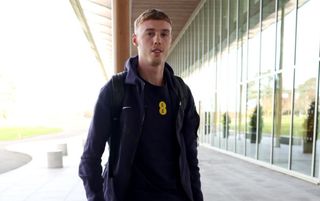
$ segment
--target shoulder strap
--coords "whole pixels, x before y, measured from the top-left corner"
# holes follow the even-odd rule
[[[108,139],[110,151],[109,152],[109,177],[113,176],[113,172],[115,168],[115,159],[117,158],[118,154],[118,147],[120,139],[119,126],[119,120],[122,108],[122,103],[125,91],[124,83],[125,73],[126,72],[123,72],[113,75],[111,80],[112,84],[112,94],[111,111],[112,119],[111,130],[111,134],[109,140]]]
[[[120,72],[122,73],[118,73],[112,76],[112,115],[113,120],[117,120],[120,116],[123,96],[124,96],[124,78],[125,72]]]

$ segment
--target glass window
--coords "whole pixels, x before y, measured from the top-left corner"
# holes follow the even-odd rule
[[[310,175],[311,171],[312,152],[313,142],[314,125],[315,109],[315,102],[316,80],[317,68],[312,71],[307,71],[301,68],[297,68],[295,75],[295,82],[294,121],[293,128],[292,151],[292,169],[305,174]]]
[[[241,0],[243,1],[239,1],[239,15],[238,19],[239,23],[238,27],[239,29],[239,38],[246,38],[247,36],[247,23],[248,7],[248,0]]]
[[[239,74],[240,77],[241,75],[241,81],[245,81],[247,78],[247,23],[248,5],[247,7],[248,1],[246,0],[242,1],[239,1],[239,11],[238,28],[238,32],[239,36],[238,41],[238,68],[241,68],[241,70]]]
[[[275,106],[274,111],[275,109],[274,120],[274,132],[273,163],[278,166],[285,168],[288,168],[289,144],[289,140],[291,117],[291,106],[292,90],[293,78],[291,70],[286,72],[277,74],[275,79],[276,83],[275,92]]]
[[[246,156],[248,156],[252,158],[256,158],[256,149],[257,133],[259,129],[257,129],[258,123],[258,113],[259,111],[257,102],[258,92],[258,82],[256,81],[252,81],[247,84],[248,88],[246,111],[246,116],[247,114],[246,121],[247,119],[246,136]]]
[[[246,130],[246,93],[246,86],[245,84],[241,84],[239,88],[240,100],[239,99],[240,106],[239,110],[240,112],[238,116],[238,122],[239,122],[236,147],[236,152],[240,154],[245,154],[245,148]]]
[[[194,45],[194,68],[192,72],[193,72],[198,68],[199,54],[199,45],[200,47],[199,38],[199,15],[197,15],[194,20],[193,31],[193,35],[194,35],[193,39]]]
[[[222,25],[221,30],[222,28],[222,33],[221,37],[222,36],[221,40],[222,44],[222,48],[221,52],[224,52],[227,47],[228,43],[228,19],[229,15],[227,14],[229,14],[228,9],[228,1],[222,1]]]
[[[195,29],[196,31],[195,26],[196,22],[194,21],[193,21],[190,29],[191,31],[191,47],[192,55],[190,56],[191,62],[192,65],[190,70],[189,71],[189,76],[191,75],[195,68],[196,54],[197,50],[196,52],[196,38]]]
[[[203,143],[204,135],[206,134],[205,127],[205,121],[206,121],[205,117],[205,113],[203,109],[203,103],[200,99],[199,104],[198,110],[199,114],[200,120],[198,131],[199,135],[199,140],[202,144]]]
[[[198,36],[198,40],[197,45],[198,43],[198,49],[197,51],[198,55],[197,60],[198,58],[198,64],[197,68],[199,69],[202,68],[203,63],[204,51],[203,52],[204,48],[204,21],[203,16],[204,10],[202,6],[202,8],[198,14],[198,27],[197,32]]]
[[[214,93],[213,102],[213,128],[212,145],[216,147],[219,147],[219,132],[218,125],[219,127],[218,120],[218,109],[217,94],[215,89]]]
[[[187,54],[188,54],[187,50],[186,37],[186,33],[187,33],[186,31],[182,38],[182,45],[183,51],[182,60],[183,62],[181,70],[181,74],[183,74],[182,78],[183,77],[184,77],[187,66],[188,66],[187,61]]]
[[[185,78],[188,74],[188,71],[191,65],[190,59],[191,55],[191,50],[190,46],[191,48],[190,37],[190,26],[187,30],[185,39],[186,47],[186,63],[187,65],[185,67],[185,75],[184,73],[185,77],[184,75]]]
[[[320,17],[319,11],[320,5],[319,1],[311,0],[313,1],[302,1],[304,2],[299,1],[300,5],[298,12],[297,30],[296,61],[295,86],[295,105],[293,137],[292,156],[292,169],[307,175],[311,175],[312,158],[314,138],[313,134],[315,113],[315,102],[317,81],[318,67],[319,43],[314,41],[319,41],[320,33],[320,27],[314,25],[319,23],[318,20]]]
[[[209,14],[208,27],[209,33],[209,37],[208,41],[209,49],[210,52],[209,57],[212,58],[214,54],[213,44],[214,42],[214,12],[215,12],[214,7],[214,2],[213,0],[209,0],[208,2],[209,8],[208,10]]]
[[[275,55],[276,39],[276,35],[275,14],[275,9],[276,1],[274,0],[266,0],[268,1],[263,1],[263,6],[262,10],[263,16],[262,26],[261,41],[261,75],[268,73],[272,73],[274,71],[275,67]]]
[[[261,131],[260,133],[259,131],[259,140],[258,138],[259,146],[258,159],[269,163],[270,161],[271,148],[272,138],[272,134],[273,122],[272,124],[273,116],[273,89],[274,81],[273,83],[273,78],[272,76],[261,79],[260,84],[260,115],[259,113],[260,118],[259,127]]]
[[[227,79],[229,83],[225,86],[227,92],[228,92],[226,101],[230,119],[229,126],[228,151],[229,150],[234,152],[235,150],[235,143],[236,127],[237,103],[237,83],[237,70],[238,72],[237,65],[237,48],[233,48],[229,50],[228,61],[228,68],[226,76],[226,81]]]
[[[220,51],[220,40],[221,30],[220,32],[221,28],[221,21],[220,23],[221,16],[220,18],[221,10],[220,12],[221,8],[221,1],[216,0],[215,3],[215,24],[214,22],[215,28],[215,47],[216,53],[219,53]]]
[[[230,8],[229,25],[229,42],[230,46],[236,46],[237,26],[237,1],[230,1]]]
[[[279,0],[278,16],[277,29],[277,42],[278,40],[277,49],[277,62],[276,67],[278,70],[292,68],[294,64],[295,36],[295,14],[294,10],[295,2],[297,0]]]
[[[191,54],[189,56],[189,61],[190,65],[188,71],[188,76],[190,76],[192,72],[194,67],[193,68],[194,64],[194,53],[195,55],[194,50],[194,22],[195,24],[194,20],[190,25],[189,30],[189,51]]]
[[[218,92],[219,108],[220,108],[219,119],[220,127],[219,125],[221,136],[221,148],[226,149],[227,147],[226,143],[229,136],[228,133],[225,132],[223,122],[225,118],[225,115],[228,115],[228,96],[230,87],[229,86],[232,81],[231,80],[228,76],[230,75],[228,68],[228,55],[226,54],[222,54],[220,62],[219,60],[218,69],[218,73],[219,77],[217,78],[218,82],[217,88]]]
[[[319,129],[320,121],[319,114],[320,108],[320,104],[318,101],[318,115],[317,113],[318,123],[317,133],[316,142],[316,146],[315,163],[315,177],[316,177],[320,178],[320,127]],[[319,60],[318,68],[320,68],[320,57]],[[319,95],[319,90],[318,92],[318,97]],[[318,98],[319,100],[319,97]]]
[[[208,1],[207,1],[204,6],[203,9],[204,10],[203,15],[203,46],[203,62],[207,62],[208,58],[208,49],[209,35],[208,30],[209,32],[209,21],[208,14],[209,6]]]
[[[250,16],[249,21],[249,31],[248,52],[248,78],[251,79],[259,75],[259,63],[260,55],[259,57],[260,51],[260,40],[259,27],[260,7],[260,1],[253,0],[249,0],[249,12]]]

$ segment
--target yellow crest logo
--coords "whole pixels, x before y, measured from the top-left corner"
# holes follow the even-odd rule
[[[166,103],[164,101],[160,101],[159,104],[159,113],[162,115],[166,115],[167,114]]]

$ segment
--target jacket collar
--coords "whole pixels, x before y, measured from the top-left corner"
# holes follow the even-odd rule
[[[137,72],[138,64],[138,56],[136,56],[129,58],[126,62],[125,67],[125,71],[127,71],[127,75],[125,79],[125,83],[130,84],[140,84],[144,83],[142,79],[138,76],[138,70]],[[171,67],[168,63],[165,63],[164,74],[165,77],[171,86],[173,86],[173,83],[172,78],[174,75],[173,69]]]

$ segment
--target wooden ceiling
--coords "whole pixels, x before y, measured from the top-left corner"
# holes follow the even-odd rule
[[[107,65],[110,68],[110,64],[112,63],[112,0],[69,0],[79,20],[92,49],[94,52],[96,57],[101,64],[102,70],[106,77],[111,73],[113,69],[107,69]],[[162,10],[170,16],[173,23],[173,43],[185,25],[189,18],[200,2],[202,0],[157,0],[159,1],[151,0],[131,0],[131,30],[133,30],[133,23],[140,13],[149,8],[157,8]],[[135,54],[134,49],[131,54]]]

